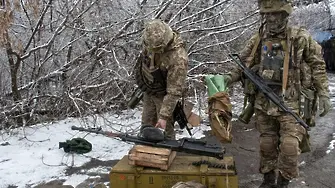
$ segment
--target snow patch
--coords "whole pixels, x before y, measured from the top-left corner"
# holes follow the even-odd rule
[[[328,155],[333,149],[334,151],[335,141],[335,134],[334,132],[332,136],[334,137],[332,137],[333,139],[334,140],[330,141],[330,145],[328,146],[328,150],[326,152]]]
[[[84,181],[88,178],[90,177],[87,175],[78,175],[76,174],[71,176],[62,184],[65,185],[73,185],[71,186],[75,187]]]
[[[112,160],[119,159],[126,155],[133,145],[114,139],[106,137],[102,135],[88,134],[70,130],[72,125],[83,126],[83,122],[79,120],[70,118],[56,123],[44,125],[37,125],[32,127],[13,130],[11,134],[1,132],[3,142],[9,142],[0,147],[0,188],[6,188],[10,185],[15,185],[19,188],[23,188],[27,186],[49,181],[58,177],[65,176],[65,169],[71,166],[78,167],[88,162],[93,158],[101,160]],[[92,151],[84,155],[70,154],[65,153],[57,144],[76,137],[83,137],[93,144]],[[94,120],[106,130],[112,125],[113,131],[120,130],[131,132],[139,127],[139,123],[134,123],[140,120],[138,116],[127,121],[122,120],[124,124],[129,126],[121,127],[120,119],[109,120],[109,122],[117,123],[117,125],[103,123],[103,120],[98,119]],[[73,175],[67,181],[68,185],[76,186],[77,182],[87,178],[87,176],[81,175]],[[87,122],[93,123],[93,119],[87,118]]]

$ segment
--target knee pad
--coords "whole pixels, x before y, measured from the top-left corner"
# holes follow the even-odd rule
[[[260,140],[260,150],[263,151],[275,151],[277,148],[278,144],[278,140],[276,138],[267,136],[263,137],[261,135]]]
[[[290,156],[294,156],[298,155],[299,151],[299,142],[297,138],[293,137],[285,137],[281,140],[280,147],[280,151],[285,155]]]

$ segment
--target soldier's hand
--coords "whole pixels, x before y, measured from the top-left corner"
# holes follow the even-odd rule
[[[322,111],[322,113],[320,114],[320,118],[321,117],[325,116],[330,110],[331,108],[331,102],[329,97],[325,96],[320,96],[319,99],[319,107],[320,111]]]
[[[159,119],[157,122],[155,127],[157,128],[161,128],[165,130],[166,126],[166,120],[162,119]]]
[[[232,84],[232,79],[230,75],[225,74],[221,75],[224,77],[224,81],[228,87]]]

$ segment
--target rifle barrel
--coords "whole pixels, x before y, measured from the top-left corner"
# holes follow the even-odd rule
[[[82,128],[83,127],[72,126],[71,129],[81,131],[93,133],[100,134],[110,137],[110,136],[119,138],[123,141],[127,142],[131,142],[136,144],[140,144],[154,147],[165,148],[170,149],[174,151],[182,152],[199,155],[203,155],[213,157],[220,159],[224,158],[225,149],[221,145],[220,143],[216,143],[212,144],[207,142],[190,138],[183,138],[179,140],[166,140],[158,142],[154,142],[142,139],[135,136],[124,134],[118,134],[100,130],[102,129]]]

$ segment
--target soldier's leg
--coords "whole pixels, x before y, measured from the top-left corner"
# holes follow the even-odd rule
[[[260,172],[264,174],[273,170],[277,169],[278,152],[278,148],[279,140],[278,133],[279,129],[278,124],[274,118],[259,110],[256,110],[256,115],[255,113],[256,121],[256,129],[259,131],[260,135],[259,141],[260,145]]]
[[[284,115],[277,118],[280,122],[280,144],[279,148],[280,150],[278,162],[278,168],[282,177],[288,180],[298,177],[299,173],[298,168],[298,156],[300,155],[301,151],[299,147],[299,142],[301,142],[303,137],[306,133],[306,130],[300,125],[296,121],[291,115]]]
[[[170,117],[167,121],[165,132],[167,140],[168,139],[170,139],[174,140],[175,138],[174,124],[172,123],[174,122],[172,117]],[[163,102],[164,96],[156,96],[154,97],[153,98],[153,99],[155,102],[157,112],[156,113],[157,115],[157,119]]]
[[[157,113],[156,106],[153,100],[152,101],[153,96],[148,94],[144,93],[143,100],[142,99],[143,103],[142,119],[141,123],[142,127],[148,125],[155,126],[155,125],[157,122]]]
[[[275,169],[277,168],[278,150],[278,139],[279,141],[277,130],[278,132],[278,125],[273,117],[269,116],[266,114],[256,109],[256,127],[260,134],[259,142],[260,144],[260,166],[259,170],[264,176],[262,184],[261,183],[260,188],[267,188],[274,187],[276,178]]]

